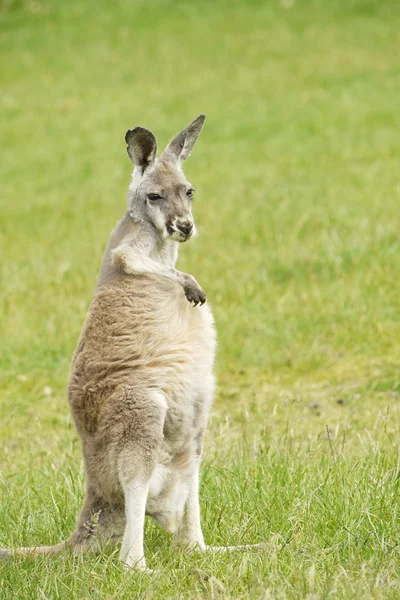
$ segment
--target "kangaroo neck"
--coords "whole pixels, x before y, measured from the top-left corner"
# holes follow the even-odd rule
[[[122,243],[129,245],[137,253],[146,253],[147,257],[163,266],[174,268],[178,257],[178,242],[167,238],[163,238],[149,222],[134,219],[127,213],[119,222],[112,233],[104,255],[100,274],[97,285],[99,286],[106,282],[115,276],[117,272],[111,263],[111,254],[112,250]]]
[[[159,242],[155,246],[153,251],[149,257],[163,265],[169,267],[174,268],[176,264],[178,256],[178,242],[172,240],[166,239],[159,239]]]

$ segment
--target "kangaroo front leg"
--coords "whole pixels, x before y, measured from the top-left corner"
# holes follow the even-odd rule
[[[189,302],[193,302],[195,306],[204,304],[206,300],[206,295],[194,277],[190,275],[159,263],[133,248],[127,244],[123,244],[112,250],[112,261],[114,265],[125,273],[133,275],[138,274],[148,274],[146,273],[156,274],[167,278],[181,285]]]
[[[148,482],[144,483],[139,480],[136,480],[124,486],[126,521],[126,526],[123,538],[120,554],[120,560],[124,563],[126,567],[131,567],[146,571],[146,566],[143,541],[144,537],[144,525],[146,504],[149,486]]]

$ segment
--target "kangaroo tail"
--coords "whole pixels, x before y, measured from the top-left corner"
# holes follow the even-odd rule
[[[62,552],[66,547],[66,542],[62,542],[53,546],[24,547],[13,550],[9,549],[0,549],[0,559],[6,559],[11,558],[15,556],[29,556],[33,557],[45,555],[55,555]]]

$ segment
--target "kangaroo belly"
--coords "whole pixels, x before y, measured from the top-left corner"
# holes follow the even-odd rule
[[[208,305],[193,307],[186,299],[180,286],[162,277],[148,276],[137,277],[129,276],[100,288],[95,295],[74,356],[70,380],[70,397],[84,389],[100,390],[99,396],[104,397],[113,386],[130,385],[143,389],[153,388],[162,389],[173,410],[175,401],[187,398],[194,406],[200,397],[211,386],[216,341],[212,315]],[[95,410],[100,410],[101,406],[91,407]],[[176,414],[175,425],[180,420]],[[91,396],[91,405],[95,402]]]
[[[136,398],[140,398],[143,411],[147,390],[157,390],[163,393],[167,406],[163,434],[164,438],[160,465],[151,483],[148,512],[165,527],[172,528],[166,524],[171,512],[178,515],[186,500],[188,483],[182,473],[188,470],[192,459],[200,450],[203,432],[207,423],[214,384],[212,373],[216,342],[212,315],[208,306],[194,307],[187,301],[180,286],[159,277],[134,277],[130,276],[108,284],[96,292],[74,357],[69,384],[69,399],[78,431],[90,447],[90,462],[86,456],[87,469],[96,480],[105,480],[101,487],[113,487],[110,495],[119,493],[112,450],[122,431],[126,431],[125,422],[120,418],[121,408],[126,412],[125,397],[134,405]],[[135,420],[136,408],[129,417]],[[176,475],[178,464],[180,476]]]

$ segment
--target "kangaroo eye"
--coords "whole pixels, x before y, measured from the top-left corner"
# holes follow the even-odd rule
[[[151,201],[157,201],[162,199],[162,198],[159,194],[153,193],[151,193],[147,195],[147,198]]]
[[[189,188],[186,193],[187,197],[192,198],[193,196],[194,190],[193,188]]]

